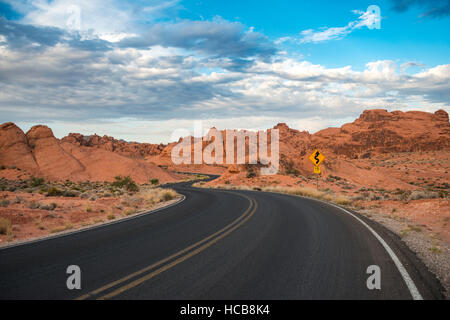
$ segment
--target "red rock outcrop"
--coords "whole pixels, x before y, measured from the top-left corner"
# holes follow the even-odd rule
[[[82,181],[86,180],[97,181],[112,181],[117,175],[130,176],[138,183],[145,183],[152,179],[157,178],[161,182],[177,181],[181,178],[176,174],[168,172],[155,165],[138,158],[139,152],[129,157],[125,156],[126,152],[122,152],[123,149],[108,151],[107,144],[100,143],[94,144],[98,147],[91,147],[75,143],[69,139],[62,141],[55,138],[51,129],[42,125],[32,127],[25,136],[22,130],[12,123],[5,123],[0,126],[0,165],[17,167],[29,174],[42,176],[50,180],[63,180]]]
[[[51,129],[42,125],[38,125],[33,127],[27,132],[26,136],[28,140],[28,144],[32,147],[32,151],[41,173],[50,179],[55,180],[63,180],[77,177],[77,180],[86,180],[88,177],[85,172],[85,168],[81,162],[74,158],[71,154],[66,152],[61,146],[59,140],[55,138]]]
[[[0,164],[17,166],[32,172],[38,171],[49,178],[70,179],[111,180],[116,174],[131,175],[139,182],[146,182],[151,178],[158,178],[162,181],[172,181],[175,177],[167,169],[174,171],[197,172],[230,175],[245,175],[249,168],[248,166],[221,164],[208,165],[204,164],[174,165],[171,158],[172,149],[176,146],[176,142],[165,145],[138,143],[130,143],[107,136],[84,136],[80,134],[71,134],[60,141],[54,137],[50,129],[44,126],[33,127],[26,135],[12,123],[5,123],[0,128]],[[310,174],[312,165],[308,159],[309,154],[317,148],[327,155],[327,160],[323,167],[326,173],[340,172],[364,179],[365,172],[350,165],[344,159],[369,159],[375,155],[400,152],[423,152],[441,150],[450,151],[450,128],[448,112],[442,110],[432,113],[414,111],[406,112],[396,111],[390,112],[379,109],[365,111],[354,122],[344,125],[340,128],[328,128],[312,134],[290,128],[282,122],[273,128],[279,130],[280,164],[280,173],[285,174],[299,173],[306,176]],[[202,151],[211,143],[189,137],[194,144],[201,144]],[[223,138],[224,154],[227,144],[225,131],[221,131]],[[375,175],[378,182],[384,180],[380,172],[380,176]],[[248,163],[248,153],[246,159]]]
[[[394,152],[409,152],[418,151],[437,150],[450,147],[450,128],[447,111],[440,110],[433,114],[431,113],[415,111],[404,112],[398,111],[388,112],[385,110],[366,110],[359,118],[352,123],[343,125],[340,129],[327,129],[320,131],[313,135],[312,143],[317,146],[321,146],[331,150],[335,154],[344,155],[351,158],[368,157],[372,154]]]
[[[110,137],[105,135],[101,137],[95,134],[91,136],[85,136],[78,133],[71,133],[62,139],[62,142],[67,142],[82,146],[100,148],[109,151],[118,153],[131,158],[144,158],[147,156],[159,155],[166,145],[160,144],[139,143],[133,142],[128,142]]]
[[[346,124],[339,128],[327,128],[314,134],[289,128],[286,124],[282,123],[275,126],[279,131],[280,168],[279,173],[283,175],[302,175],[306,177],[312,174],[313,165],[307,157],[316,149],[320,149],[326,156],[326,160],[321,167],[323,176],[338,175],[360,185],[382,185],[402,188],[406,189],[411,188],[407,176],[402,176],[402,171],[396,170],[389,170],[389,166],[373,169],[367,161],[374,157],[380,158],[396,153],[415,152],[419,153],[450,152],[450,127],[448,113],[443,110],[432,113],[413,111],[407,112],[379,110],[368,110],[363,112],[359,118],[352,123]],[[223,174],[221,178],[212,184],[219,184],[223,183],[248,184],[257,183],[247,176],[249,166],[239,166],[239,170],[229,170]],[[274,180],[282,181],[284,177],[279,175]]]
[[[26,170],[33,173],[37,173],[39,169],[35,159],[28,144],[28,140],[23,131],[13,123],[9,122],[0,125],[0,165],[9,166],[15,166]]]

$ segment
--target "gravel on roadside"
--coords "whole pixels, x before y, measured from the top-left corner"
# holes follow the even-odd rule
[[[358,210],[358,212],[372,220],[381,224],[391,231],[399,235],[405,244],[419,257],[432,273],[434,273],[441,283],[445,290],[445,295],[446,299],[450,299],[450,244],[441,239],[440,235],[431,231],[423,226],[419,226],[406,218],[400,218],[393,216],[372,209]]]

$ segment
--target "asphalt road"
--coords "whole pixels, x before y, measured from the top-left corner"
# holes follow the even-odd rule
[[[0,250],[0,299],[240,299],[412,299],[414,295],[388,251],[368,228],[355,217],[334,206],[314,200],[279,194],[245,191],[223,191],[192,188],[185,183],[174,187],[187,198],[175,206],[130,220],[61,237]],[[398,259],[420,296],[427,300],[441,298],[439,284],[418,259],[392,234],[378,225],[361,218],[383,239]],[[68,290],[66,286],[68,265],[78,265],[81,269],[81,290]],[[368,290],[366,283],[368,277],[367,268],[372,265],[380,266],[381,273],[381,290]]]

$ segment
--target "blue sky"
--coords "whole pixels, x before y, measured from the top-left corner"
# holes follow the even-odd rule
[[[0,0],[0,122],[15,121],[25,130],[37,123],[48,124],[60,138],[70,132],[107,134],[129,140],[159,142],[171,141],[173,130],[182,128],[191,129],[193,120],[202,120],[205,127],[263,129],[274,126],[278,122],[286,122],[292,127],[314,131],[330,126],[338,126],[357,117],[366,108],[381,108],[392,110],[420,110],[432,112],[441,109],[450,110],[450,0],[322,1],[269,1],[161,0],[155,1],[73,0]],[[368,28],[378,18],[365,10],[371,5],[378,5],[381,15],[381,29]]]
[[[322,27],[338,27],[343,26],[356,18],[352,10],[365,10],[371,5],[375,4],[380,7],[382,16],[382,28],[378,30],[361,29],[356,31],[339,41],[327,41],[323,43],[286,46],[286,49],[294,54],[303,54],[309,61],[331,67],[338,67],[344,65],[350,65],[362,69],[367,61],[383,59],[397,60],[401,62],[417,60],[425,64],[432,65],[448,63],[448,58],[450,54],[450,18],[433,19],[421,17],[423,10],[422,6],[412,6],[406,12],[398,12],[394,10],[392,1],[281,1],[259,0],[235,1],[193,1],[182,2],[184,9],[180,11],[180,17],[188,19],[211,19],[216,16],[220,16],[229,21],[239,21],[274,40],[283,37],[295,35],[306,29],[318,29]]]

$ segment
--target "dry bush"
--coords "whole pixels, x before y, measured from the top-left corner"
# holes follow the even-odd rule
[[[195,187],[204,188],[218,189],[233,190],[253,190],[253,188],[248,186],[240,185],[239,186],[228,184],[224,184],[209,186],[211,185],[204,185],[203,181],[202,183],[197,183],[192,185]]]
[[[312,188],[306,187],[285,187],[279,186],[257,187],[240,186],[232,185],[224,185],[206,186],[197,184],[193,184],[194,187],[209,188],[217,189],[238,190],[255,190],[267,192],[271,192],[287,194],[313,198],[331,202],[341,205],[350,205],[352,202],[352,200],[344,196],[335,195]]]
[[[158,203],[173,200],[178,194],[174,190],[170,189],[152,188],[146,189],[141,191],[134,196],[129,198],[122,202],[122,204],[132,207],[136,204],[143,201],[147,205],[151,206]]]
[[[348,198],[343,196],[338,196],[334,199],[333,203],[334,202],[339,205],[349,205],[353,202]]]
[[[171,190],[165,190],[162,195],[163,202],[164,201],[169,201],[176,197],[177,193],[175,191]]]
[[[438,198],[438,193],[434,192],[426,191],[415,190],[410,194],[409,199],[410,200],[429,199],[433,199]]]
[[[11,221],[8,219],[0,217],[0,234],[2,234],[6,235],[10,234],[11,228]]]
[[[286,187],[276,186],[274,187],[266,187],[262,188],[263,191],[270,192],[275,192],[295,195],[314,198],[321,199],[325,200],[325,197],[331,200],[331,196],[321,191],[312,188],[306,187]]]
[[[50,233],[57,233],[73,229],[73,225],[69,223],[64,224],[66,225],[56,227],[51,230],[50,229]]]

